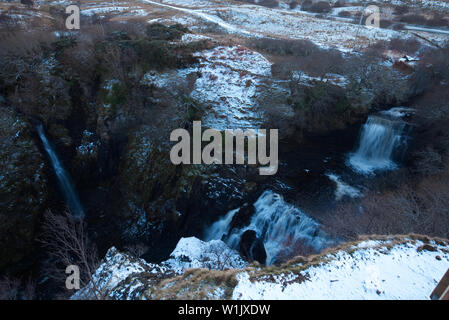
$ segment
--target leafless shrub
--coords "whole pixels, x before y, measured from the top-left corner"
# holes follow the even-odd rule
[[[286,55],[303,56],[307,56],[311,54],[320,50],[314,43],[308,40],[296,40],[278,39],[263,38],[252,40],[249,44],[250,46],[258,50],[264,51],[271,54],[284,56]]]
[[[294,0],[295,1],[291,1],[289,4],[289,8],[293,10],[293,9],[297,8],[299,4],[298,2]]]
[[[435,150],[431,147],[427,147],[425,150],[419,151],[415,153],[415,157],[417,157],[415,164],[416,168],[416,172],[423,175],[434,175],[442,173],[447,169],[444,164],[442,155]]]
[[[306,11],[308,10],[313,3],[312,0],[303,0],[301,4],[301,10]]]
[[[146,245],[142,243],[138,244],[136,244],[125,247],[125,250],[135,257],[140,258],[149,250],[149,246]]]
[[[353,17],[353,14],[351,12],[347,11],[340,11],[338,14],[339,17],[343,17],[348,18]]]
[[[448,27],[449,25],[449,21],[445,15],[441,14],[436,14],[434,15],[428,19],[426,24],[429,26],[436,27]]]
[[[391,20],[381,19],[380,22],[380,28],[388,28],[394,23]]]
[[[302,3],[301,9],[305,11],[308,11],[316,13],[327,13],[331,11],[331,7],[328,1],[324,1],[314,2],[307,0]]]
[[[421,62],[421,68],[425,68],[430,67],[432,71],[435,78],[435,82],[438,83],[444,82],[447,83],[449,82],[449,59],[447,58],[449,55],[449,45],[444,46],[446,47],[429,50],[424,51],[422,54]]]
[[[277,0],[259,0],[257,4],[270,8],[275,8],[279,6],[279,4]]]
[[[32,0],[20,0],[20,3],[30,7],[34,5],[34,1]]]
[[[395,23],[392,28],[394,30],[404,30],[405,26],[405,24],[401,23]]]
[[[239,0],[237,1],[248,3],[264,6],[270,8],[275,8],[279,6],[279,2],[276,0],[261,0],[257,1],[253,0]]]
[[[231,250],[222,250],[222,248],[216,247],[212,247],[210,251],[207,252],[213,257],[212,259],[204,258],[203,263],[205,263],[210,269],[223,270],[229,269],[232,264],[233,255]]]
[[[391,50],[395,50],[409,54],[412,54],[416,52],[421,46],[420,42],[417,40],[413,38],[408,39],[396,38],[392,38],[387,44],[387,48]]]
[[[346,0],[339,0],[335,2],[334,7],[345,7],[346,5]]]
[[[372,192],[366,195],[362,200],[344,204],[339,206],[322,220],[328,232],[341,239],[352,240],[363,234],[403,234],[414,233],[449,238],[449,209],[449,182],[447,172],[437,177],[423,179],[418,185],[414,186],[410,183],[406,183],[394,191],[380,194]]]
[[[48,211],[45,215],[43,225],[43,234],[39,240],[47,250],[49,256],[51,261],[48,266],[47,275],[62,285],[64,284],[67,276],[65,272],[66,267],[70,265],[75,265],[79,267],[80,273],[80,286],[85,286],[90,282],[96,288],[96,282],[91,278],[98,265],[98,261],[96,247],[88,238],[85,222],[74,218],[69,211],[65,211],[64,214],[59,215]],[[95,289],[95,297],[102,300],[104,296],[100,290]]]
[[[424,25],[427,23],[427,19],[425,16],[418,14],[410,14],[400,17],[399,21],[402,22],[412,24]]]
[[[402,5],[400,6],[396,6],[394,10],[394,14],[398,15],[402,15],[408,13],[409,11],[409,7],[406,5]]]
[[[312,52],[306,56],[296,56],[288,57],[279,62],[272,65],[272,74],[281,78],[285,78],[289,76],[291,71],[297,70],[303,71],[309,75],[317,77],[323,77],[328,73],[339,73],[340,67],[344,62],[344,60],[341,53],[336,50],[321,50]]]

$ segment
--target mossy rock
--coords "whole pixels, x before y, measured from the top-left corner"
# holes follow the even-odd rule
[[[169,156],[170,151],[169,146],[162,146],[152,141],[151,136],[146,127],[143,127],[138,130],[130,133],[126,153],[120,166],[121,187],[128,201],[133,204],[129,207],[144,208],[149,214],[148,218],[152,224],[164,221],[175,221],[179,215],[176,209],[176,201],[182,198],[187,198],[195,191],[195,187],[203,184],[209,177],[209,168],[204,165],[175,165],[171,163]]]

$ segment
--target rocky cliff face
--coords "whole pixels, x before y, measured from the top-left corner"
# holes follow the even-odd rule
[[[110,249],[94,276],[103,298],[110,299],[297,299],[429,299],[430,294],[449,266],[449,242],[445,240],[414,235],[391,237],[371,236],[330,250],[322,254],[308,257],[298,257],[280,266],[262,267],[258,265],[245,266],[239,259],[235,252],[229,251],[221,241],[206,243],[194,238],[182,239],[169,260],[161,265],[150,264],[124,253],[120,253],[114,248]],[[94,298],[91,284],[73,295],[71,299],[90,299]],[[223,266],[213,253],[219,250],[229,257],[225,270],[212,270],[219,266]],[[186,267],[196,269],[182,269]]]
[[[32,138],[29,123],[13,112],[2,107],[0,111],[0,147],[1,151],[0,160],[0,244],[0,269],[6,266],[13,266],[33,251],[33,244],[38,218],[45,208],[45,202],[47,198],[47,182],[44,159]]]

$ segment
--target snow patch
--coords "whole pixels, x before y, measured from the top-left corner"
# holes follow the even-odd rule
[[[281,274],[273,281],[250,279],[250,274],[246,272],[237,275],[238,283],[233,292],[232,299],[296,299],[301,300],[320,299],[366,299],[370,300],[379,299],[429,299],[430,294],[446,271],[449,265],[449,254],[446,246],[432,244],[436,251],[417,250],[425,243],[411,240],[410,241],[390,246],[388,242],[378,241],[370,241],[362,242],[354,252],[342,250],[324,256],[321,263],[301,270],[299,274],[287,273]]]
[[[360,196],[361,195],[360,190],[349,185],[343,181],[341,179],[338,175],[330,173],[326,174],[331,181],[332,181],[336,184],[335,197],[337,201],[342,199],[345,195],[351,198],[355,198]]]
[[[241,258],[238,253],[230,248],[221,240],[213,240],[205,242],[193,237],[181,238],[168,260],[161,264],[173,270],[177,273],[182,274],[186,269],[195,268],[202,268],[223,270],[226,269],[243,268],[247,265]]]

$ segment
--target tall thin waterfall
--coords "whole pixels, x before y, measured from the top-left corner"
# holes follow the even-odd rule
[[[348,164],[356,171],[365,174],[369,174],[376,170],[391,170],[397,168],[394,159],[394,153],[407,144],[404,135],[405,122],[398,119],[390,119],[378,116],[369,116],[366,123],[363,126],[361,133],[359,147],[355,152],[351,154],[348,160]]]
[[[52,165],[57,177],[64,197],[69,208],[74,216],[80,218],[84,217],[84,211],[80,202],[77,194],[71,182],[69,175],[63,167],[57,155],[53,149],[45,135],[43,127],[40,123],[37,127],[37,131],[45,149],[50,159]]]
[[[332,241],[327,235],[320,230],[320,224],[305,214],[298,208],[285,202],[281,196],[268,190],[264,192],[254,204],[255,212],[248,226],[238,229],[229,230],[232,219],[239,209],[230,211],[227,215],[213,224],[206,232],[206,240],[223,239],[232,248],[238,248],[241,237],[245,231],[250,230],[256,231],[257,236],[263,240],[267,256],[266,260],[266,264],[272,264],[281,251],[287,252],[293,255],[294,244],[300,241],[317,250],[320,250],[330,245]]]

